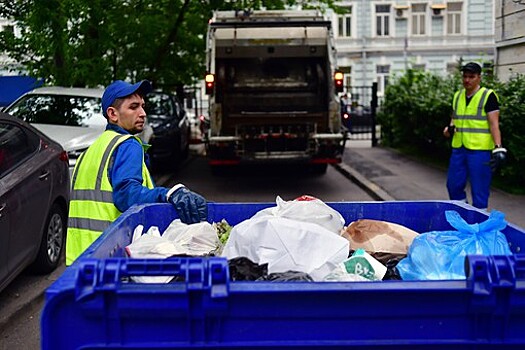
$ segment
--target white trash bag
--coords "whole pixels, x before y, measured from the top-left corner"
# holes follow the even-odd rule
[[[289,205],[277,197],[278,207],[265,209],[257,213],[251,218],[238,224],[233,227],[228,240],[221,255],[231,259],[238,257],[245,257],[258,264],[268,264],[268,273],[277,273],[289,271],[297,271],[307,273],[316,281],[320,281],[348,257],[349,251],[348,241],[337,234],[345,222],[340,223],[340,214],[331,212],[317,202],[306,202],[314,205]],[[320,219],[320,224],[313,222],[316,217]],[[332,230],[326,229],[330,226]]]
[[[302,196],[295,200],[289,201],[285,201],[280,196],[276,196],[276,206],[264,209],[255,214],[253,218],[261,216],[269,215],[291,219],[306,222],[314,223],[322,226],[326,229],[338,234],[339,235],[341,230],[344,227],[345,221],[341,214],[319,199],[309,196]]]
[[[221,248],[221,244],[214,228],[207,222],[202,222],[189,225],[181,222],[180,219],[174,219],[166,229],[162,236],[157,226],[151,226],[147,233],[143,233],[144,226],[139,225],[135,228],[132,241],[125,249],[130,258],[157,259],[163,259],[178,255],[201,256],[210,254]],[[133,281],[143,283],[166,283],[172,280],[174,276],[132,276]]]

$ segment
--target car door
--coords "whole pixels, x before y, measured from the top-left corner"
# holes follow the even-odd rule
[[[8,143],[13,131],[13,125],[4,121],[0,121],[0,290],[8,281],[8,256],[10,236],[10,218],[8,204],[7,206],[8,200],[5,187],[3,185],[4,179],[12,170],[11,160],[8,151]]]
[[[7,201],[4,197],[4,190],[2,184],[2,176],[0,173],[0,291],[2,288],[2,286],[7,277],[8,270],[7,266],[7,262],[9,243],[9,217],[7,214]],[[0,124],[0,134],[2,127]]]
[[[10,275],[17,274],[33,261],[40,244],[43,227],[49,208],[49,199],[52,186],[51,175],[47,158],[51,157],[44,146],[41,147],[40,137],[28,129],[16,124],[12,124],[10,137],[4,145],[10,156],[11,169],[2,179],[3,191],[2,195],[5,205],[5,209],[10,218],[9,237],[7,260],[7,265]]]

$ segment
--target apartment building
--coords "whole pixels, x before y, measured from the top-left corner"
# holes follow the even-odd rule
[[[455,70],[460,60],[481,62],[490,67],[494,59],[495,48],[494,29],[494,17],[495,9],[493,0],[473,0],[453,1],[435,0],[403,1],[381,0],[349,0],[336,3],[347,11],[343,14],[331,14],[334,25],[334,32],[338,53],[337,57],[338,65],[345,73],[345,84],[349,86],[370,86],[374,82],[378,82],[378,95],[382,96],[389,79],[409,68],[426,70],[444,75]]]
[[[495,61],[495,72],[500,80],[505,81],[509,79],[513,74],[525,74],[525,0],[497,0],[495,18],[496,18],[495,31],[496,54]]]

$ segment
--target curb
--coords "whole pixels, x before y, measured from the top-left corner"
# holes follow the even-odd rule
[[[356,170],[344,163],[334,164],[334,168],[359,186],[373,198],[378,201],[395,201],[396,199],[389,194],[376,184],[370,181],[363,176]]]

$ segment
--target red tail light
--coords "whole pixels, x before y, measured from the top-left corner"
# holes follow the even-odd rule
[[[205,91],[207,95],[212,95],[214,90],[215,81],[214,74],[206,74],[205,81]]]
[[[69,163],[68,155],[66,151],[62,151],[59,156],[59,159],[64,162]]]
[[[343,72],[339,71],[337,71],[334,73],[334,77],[335,87],[336,92],[343,92],[344,88],[344,76]]]

